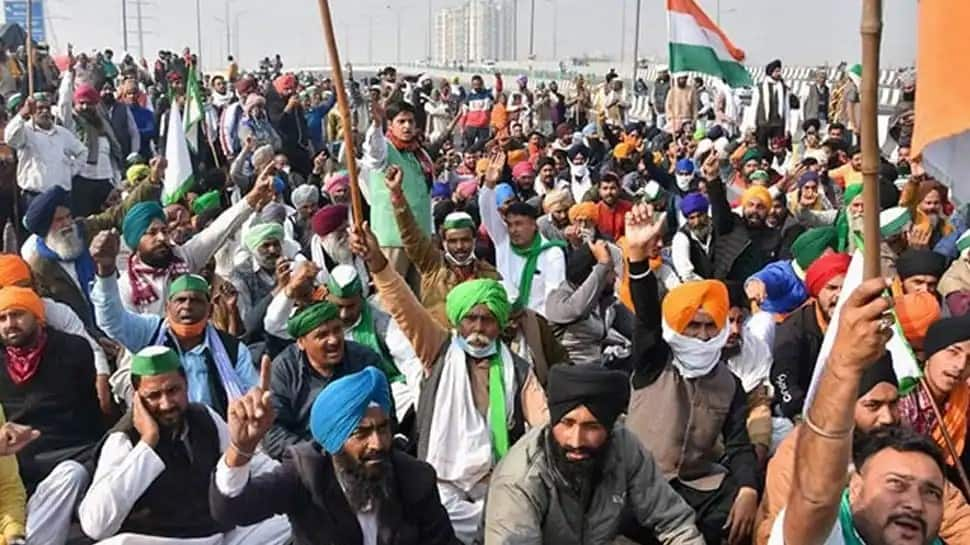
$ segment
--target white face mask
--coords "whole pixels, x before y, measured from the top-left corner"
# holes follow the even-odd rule
[[[484,346],[474,346],[468,343],[464,336],[458,335],[457,340],[459,345],[466,354],[475,359],[485,359],[491,357],[497,352],[497,347],[495,341]]]
[[[693,175],[689,174],[676,174],[676,183],[678,187],[681,191],[688,191],[690,184],[693,179]]]
[[[589,172],[587,164],[583,164],[579,165],[571,164],[570,168],[571,174],[574,178],[583,178],[587,176]]]

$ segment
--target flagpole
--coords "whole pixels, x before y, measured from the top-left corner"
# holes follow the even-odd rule
[[[349,105],[345,88],[340,60],[334,33],[331,13],[328,0],[318,0],[325,40],[328,48],[333,78],[333,82],[337,99],[344,139],[345,154],[350,183],[351,200],[354,224],[359,228],[363,218],[363,210],[360,191],[358,184],[358,176]]]
[[[944,424],[943,417],[940,410],[927,385],[924,377],[919,380],[919,387],[925,394],[930,403],[933,412],[936,418],[938,426],[942,434],[947,452],[952,457],[960,479],[964,494],[970,494],[970,481],[958,455],[949,432]]]
[[[880,58],[880,45],[882,25],[882,0],[864,0],[861,27],[863,67],[860,98],[861,102],[861,141],[864,212],[863,223],[864,247],[864,279],[874,278],[881,275],[880,251],[881,243],[879,228],[879,184],[878,177],[880,161],[879,154],[877,117],[878,105],[878,81]]]

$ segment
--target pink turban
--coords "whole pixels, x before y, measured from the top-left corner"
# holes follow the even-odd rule
[[[340,171],[329,176],[326,180],[323,187],[327,193],[331,193],[336,190],[348,188],[350,181],[349,174],[345,171]]]
[[[512,175],[514,179],[524,176],[535,176],[535,171],[531,163],[527,161],[522,161],[514,165],[512,169]]]
[[[295,75],[287,73],[289,74],[284,74],[276,78],[273,82],[273,86],[280,95],[286,95],[293,94],[297,89],[297,81]]]
[[[84,101],[96,104],[100,101],[100,95],[96,89],[89,84],[84,83],[77,86],[74,93],[73,100],[75,104]]]
[[[456,189],[457,193],[463,198],[468,199],[475,195],[478,188],[478,182],[473,179],[458,183]]]
[[[243,109],[246,115],[249,116],[252,109],[257,106],[265,106],[266,102],[264,97],[256,93],[252,93],[247,96]]]

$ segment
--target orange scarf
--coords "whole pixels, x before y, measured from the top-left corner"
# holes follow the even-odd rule
[[[961,382],[950,394],[946,406],[942,409],[944,413],[942,424],[946,429],[952,441],[958,456],[963,454],[967,432],[967,414],[970,407],[970,389],[965,382]],[[954,466],[960,463],[960,460],[953,460],[947,449],[939,421],[937,421],[932,430],[931,435],[936,444],[941,448],[946,457],[946,464]]]

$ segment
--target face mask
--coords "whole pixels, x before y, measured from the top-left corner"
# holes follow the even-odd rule
[[[463,336],[459,335],[457,339],[458,344],[466,354],[475,359],[484,359],[489,358],[494,355],[497,351],[496,343],[490,343],[489,345],[482,347],[475,347],[469,344]]]
[[[681,191],[686,191],[689,189],[693,176],[689,174],[676,174],[676,183],[678,187]]]
[[[280,170],[287,174],[289,174],[291,171],[291,166],[289,165],[283,166]]]
[[[448,262],[456,266],[462,267],[470,265],[474,262],[476,256],[475,256],[474,252],[470,253],[464,260],[459,260],[445,247],[443,247],[445,256]]]
[[[571,175],[575,178],[585,178],[588,174],[589,170],[587,165],[583,164],[579,165],[571,164],[570,169]]]
[[[207,324],[207,320],[202,320],[192,324],[185,324],[179,323],[173,320],[169,320],[169,328],[178,338],[190,338],[199,336],[204,332]]]

